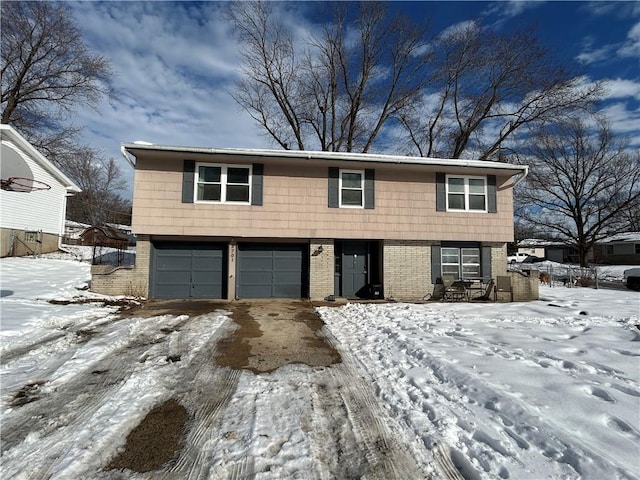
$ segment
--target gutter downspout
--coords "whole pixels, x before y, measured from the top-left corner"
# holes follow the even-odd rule
[[[134,163],[129,156],[124,145],[121,145],[121,153],[123,157],[127,162],[130,165],[135,169],[135,165]]]
[[[528,172],[529,168],[528,166],[524,166],[525,170],[521,173],[516,176],[515,175],[515,180],[512,186],[512,188],[514,188],[520,183],[528,176]]]

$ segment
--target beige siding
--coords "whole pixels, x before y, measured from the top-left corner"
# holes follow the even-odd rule
[[[291,161],[269,162],[264,165],[264,193],[262,206],[185,203],[181,203],[182,175],[182,160],[177,158],[137,158],[133,208],[133,231],[139,234],[279,238],[338,238],[416,240],[449,240],[495,242],[513,241],[513,209],[511,188],[499,188],[512,180],[507,176],[498,177],[498,214],[435,212],[435,170],[405,165],[365,165],[375,169],[375,209],[328,208],[328,164],[306,163],[302,166]],[[355,168],[353,164],[343,165],[332,162],[331,166]],[[482,172],[461,170],[465,173],[478,174]],[[252,163],[243,158],[242,164]],[[223,158],[215,162],[226,162]]]

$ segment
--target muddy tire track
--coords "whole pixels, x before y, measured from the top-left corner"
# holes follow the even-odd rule
[[[391,428],[394,422],[383,408],[377,398],[373,387],[374,382],[364,374],[365,370],[348,353],[341,349],[342,363],[327,368],[325,372],[325,382],[319,383],[313,397],[314,407],[314,423],[318,428],[319,435],[316,440],[327,445],[334,454],[334,459],[329,466],[332,474],[337,478],[395,479],[426,478],[423,468],[410,456],[406,445],[399,444]],[[337,348],[338,342],[324,327],[320,332],[329,344]]]
[[[57,390],[33,402],[23,406],[3,422],[2,446],[0,450],[3,454],[22,441],[31,432],[41,432],[44,436],[55,430],[74,423],[80,423],[91,416],[93,412],[123,384],[133,371],[125,367],[130,363],[135,363],[155,340],[137,338],[113,352],[109,357],[100,359],[87,367],[84,372],[65,384]]]
[[[65,430],[80,426],[88,422],[101,407],[118,395],[118,391],[136,371],[136,365],[147,361],[149,357],[166,359],[168,365],[172,363],[169,359],[169,353],[178,361],[186,356],[190,322],[207,321],[206,315],[192,319],[186,317],[178,320],[169,318],[165,319],[157,318],[149,320],[157,322],[129,339],[127,343],[87,366],[83,371],[54,391],[38,400],[20,407],[3,420],[1,451],[3,455],[24,441],[27,435],[36,433],[43,437],[50,435],[63,435]],[[52,472],[57,470],[66,457],[67,451],[53,448],[45,454],[51,461],[43,462],[40,470],[30,472],[29,478],[50,478]],[[202,348],[206,352],[196,356],[192,363],[196,364],[205,361],[197,357],[210,358],[221,335],[226,335],[225,328],[221,327],[218,332],[213,334]],[[190,366],[182,369],[182,373],[176,381],[182,383],[192,381],[198,370]]]
[[[241,371],[227,368],[221,369],[216,367],[212,357],[205,363],[194,365],[198,372],[188,393],[183,400],[185,407],[193,409],[192,426],[185,440],[185,445],[174,465],[168,469],[168,473],[178,473],[180,477],[189,480],[197,480],[209,477],[209,465],[203,453],[208,449],[204,446],[210,442],[216,442],[218,438],[216,424],[220,419],[237,387]]]

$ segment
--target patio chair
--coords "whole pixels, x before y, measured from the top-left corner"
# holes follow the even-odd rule
[[[484,291],[481,290],[479,294],[473,297],[471,300],[488,301],[495,301],[495,297],[492,297],[492,294],[495,288],[495,283],[492,278],[486,285]]]

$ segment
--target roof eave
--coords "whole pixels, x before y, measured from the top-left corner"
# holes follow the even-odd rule
[[[45,170],[53,176],[63,185],[67,192],[71,194],[76,193],[80,193],[82,190],[69,178],[62,172],[50,161],[43,155],[14,128],[12,126],[5,124],[0,124],[0,130],[4,139],[6,134],[7,139],[21,148],[24,152],[33,157],[38,161]]]
[[[249,156],[271,158],[288,158],[310,160],[325,160],[393,164],[475,168],[505,170],[513,172],[512,175],[521,174],[526,174],[528,167],[523,165],[517,165],[499,162],[461,159],[449,159],[418,157],[412,157],[362,153],[289,150],[239,149],[171,146],[167,145],[152,145],[132,143],[123,143],[123,148],[135,156],[135,151],[148,151],[171,152],[190,154],[228,155]]]

